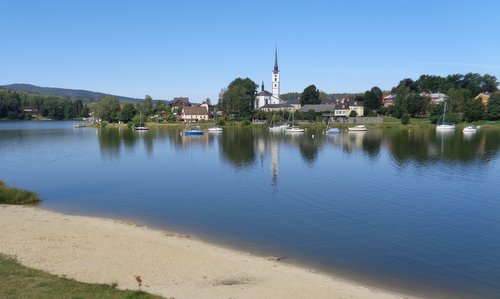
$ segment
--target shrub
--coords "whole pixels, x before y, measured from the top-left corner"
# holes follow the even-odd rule
[[[405,125],[410,123],[410,115],[406,113],[402,115],[401,119],[401,123]]]
[[[35,203],[40,201],[39,195],[33,192],[9,187],[4,184],[4,182],[0,181],[0,203],[7,204],[24,204]]]

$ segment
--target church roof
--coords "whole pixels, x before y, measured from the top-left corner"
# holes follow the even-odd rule
[[[260,92],[255,96],[271,96],[273,95],[269,92],[265,90],[264,90]]]
[[[267,104],[261,107],[262,108],[291,108],[292,106],[288,104]]]

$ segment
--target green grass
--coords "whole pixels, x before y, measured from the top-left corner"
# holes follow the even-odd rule
[[[138,299],[161,298],[141,291],[125,291],[119,290],[112,286],[100,284],[89,284],[49,274],[42,271],[31,269],[23,266],[13,259],[0,255],[0,298],[35,298],[39,299],[52,298],[90,299],[95,298],[113,298]]]
[[[0,180],[0,204],[27,204],[36,203],[40,201],[39,195],[33,192],[6,186],[4,182]]]

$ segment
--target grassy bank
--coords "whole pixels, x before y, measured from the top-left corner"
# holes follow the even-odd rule
[[[40,201],[39,195],[33,192],[15,188],[6,186],[4,182],[0,180],[0,204],[27,204],[36,203]]]
[[[118,290],[113,286],[97,284],[90,284],[78,282],[73,280],[48,274],[41,271],[28,268],[23,266],[13,259],[0,254],[0,298],[83,298],[156,298],[162,298],[140,291],[126,291]]]

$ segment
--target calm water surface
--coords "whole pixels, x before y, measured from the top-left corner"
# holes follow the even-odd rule
[[[308,131],[302,135],[271,134],[262,129],[227,129],[223,132],[196,137],[180,137],[180,128],[153,128],[148,133],[120,129],[72,128],[72,122],[0,122],[0,179],[11,185],[39,192],[43,199],[42,207],[68,213],[105,216],[126,219],[194,235],[206,240],[219,242],[264,255],[283,256],[290,262],[305,263],[328,272],[344,275],[353,279],[432,297],[500,298],[500,130],[482,129],[472,136],[463,136],[461,131],[449,134],[438,134],[432,129],[407,130],[391,129],[326,136],[317,131]]]

